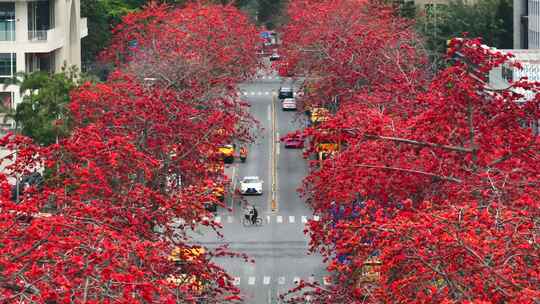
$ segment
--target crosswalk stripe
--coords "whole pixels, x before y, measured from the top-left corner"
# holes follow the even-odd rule
[[[313,218],[314,221],[319,221],[320,219],[321,218],[317,215],[316,214]]]
[[[277,223],[282,223],[283,221],[283,217],[281,216],[277,216],[276,219]]]
[[[233,285],[238,286],[240,283],[240,277],[235,277],[233,281]]]
[[[295,221],[295,216],[289,216],[289,221],[290,223],[294,223]]]
[[[263,280],[263,284],[265,285],[269,285],[270,283],[270,277],[268,276],[264,276]]]
[[[270,223],[271,219],[271,218],[268,214],[267,219],[267,223]]]
[[[228,216],[227,218],[227,222],[229,223],[233,223],[234,218],[232,216]]]
[[[256,280],[256,278],[252,276],[248,278],[248,284],[250,285],[254,285]]]
[[[300,282],[300,277],[294,277],[293,280],[294,285],[295,284],[299,284]]]
[[[278,284],[280,285],[284,285],[285,283],[285,277],[282,276],[278,278]]]
[[[307,223],[307,216],[301,216],[301,222],[303,223]]]
[[[329,276],[325,276],[324,275],[323,280],[324,285],[331,285],[331,278]]]
[[[215,216],[214,221],[217,223],[221,223],[221,216]]]
[[[266,95],[269,95],[269,92],[267,91],[263,93]]]

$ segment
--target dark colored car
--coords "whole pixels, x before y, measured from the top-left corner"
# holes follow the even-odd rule
[[[286,98],[294,98],[293,90],[292,87],[280,87],[278,94],[278,99],[282,100]]]
[[[295,136],[294,136],[286,138],[284,141],[285,148],[295,148],[300,149],[304,147],[304,142],[303,138],[299,135]]]
[[[209,212],[213,212],[213,213],[217,212],[217,204],[213,202],[206,202],[205,205],[205,209]]]

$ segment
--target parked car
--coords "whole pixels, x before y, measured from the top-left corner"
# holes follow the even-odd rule
[[[245,176],[240,182],[240,190],[241,194],[246,195],[251,194],[262,195],[263,191],[262,187],[263,183],[263,181],[257,176]]]
[[[302,136],[300,135],[296,135],[294,136],[288,137],[284,139],[284,142],[285,148],[293,148],[300,149],[304,147],[304,140]]]
[[[278,99],[282,100],[286,98],[294,98],[293,88],[290,86],[281,86],[278,92]]]
[[[285,110],[295,110],[297,109],[296,100],[293,98],[286,98],[282,100],[282,109]]]

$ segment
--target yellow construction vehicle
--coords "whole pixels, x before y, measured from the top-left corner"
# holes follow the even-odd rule
[[[185,248],[178,247],[173,250],[168,258],[168,260],[176,263],[181,268],[183,264],[192,262],[197,259],[204,257],[205,249],[201,247],[197,247]],[[204,284],[196,275],[183,273],[178,275],[170,275],[166,281],[170,284],[177,286],[188,286],[194,291],[200,293],[204,291]]]
[[[219,153],[221,158],[222,158],[225,163],[233,163],[234,161],[235,149],[235,145],[233,144],[227,144],[218,148]]]

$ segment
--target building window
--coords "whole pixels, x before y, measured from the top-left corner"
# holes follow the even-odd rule
[[[13,109],[13,92],[0,92],[0,112],[8,111]]]
[[[16,73],[16,54],[14,53],[0,53],[0,77],[13,77]]]
[[[15,41],[15,4],[11,2],[0,2],[0,41]]]

